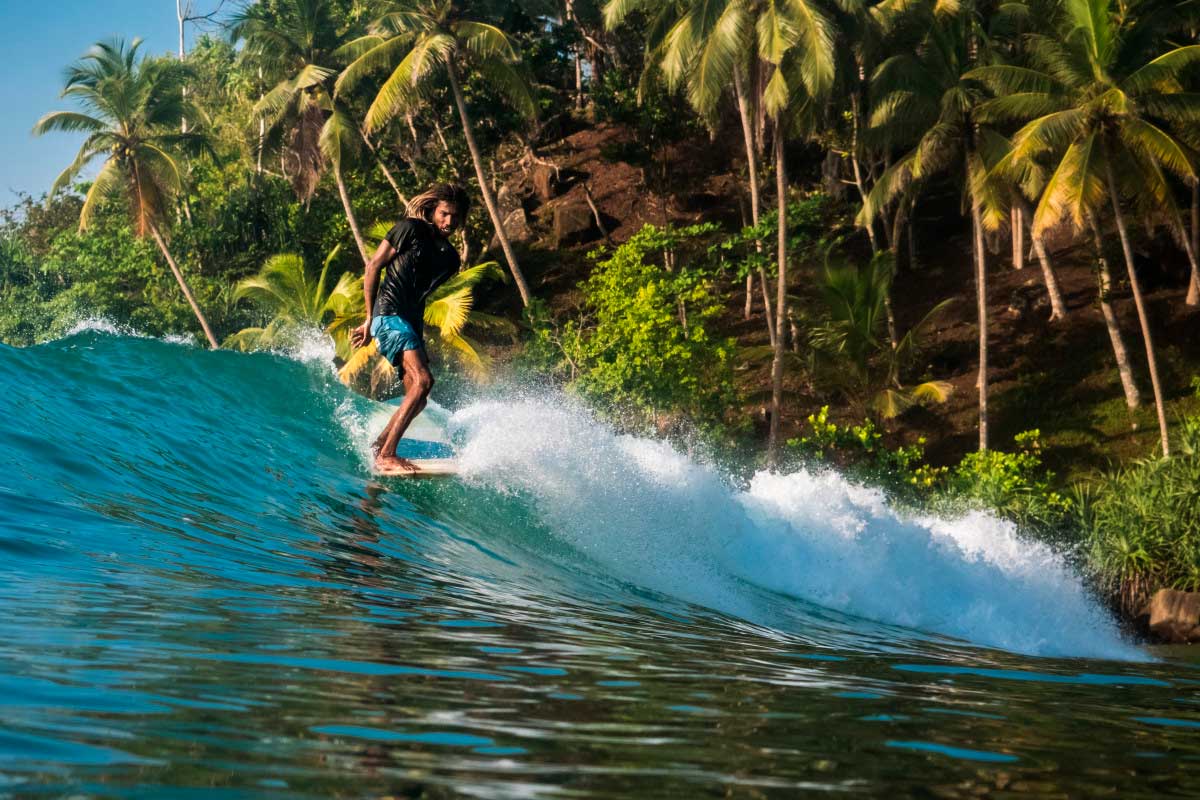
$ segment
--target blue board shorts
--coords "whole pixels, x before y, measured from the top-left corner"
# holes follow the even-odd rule
[[[411,350],[425,351],[425,344],[423,338],[408,321],[399,316],[373,316],[369,334],[376,340],[377,350],[394,366],[398,367],[402,365],[403,352]]]

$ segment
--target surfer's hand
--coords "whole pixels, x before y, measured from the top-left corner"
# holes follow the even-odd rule
[[[365,323],[351,330],[351,342],[354,347],[362,347],[370,342],[371,336],[368,323]]]

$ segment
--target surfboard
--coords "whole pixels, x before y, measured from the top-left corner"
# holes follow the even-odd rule
[[[457,460],[452,458],[434,458],[430,459],[407,459],[418,468],[414,471],[402,468],[376,468],[372,471],[379,476],[413,478],[440,477],[454,476],[458,474],[459,469]]]

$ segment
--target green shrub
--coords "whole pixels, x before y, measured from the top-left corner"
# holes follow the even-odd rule
[[[991,449],[967,454],[947,475],[943,495],[950,501],[966,501],[979,504],[1024,527],[1044,533],[1063,533],[1073,504],[1071,499],[1052,489],[1054,473],[1044,469],[1041,456],[1040,430],[1034,429],[1018,434],[1014,439],[1017,449],[1014,453]]]
[[[1163,587],[1200,592],[1200,446],[1200,417],[1190,417],[1183,421],[1179,454],[1170,457],[1144,460],[1076,488],[1078,525],[1084,530],[1086,558],[1101,586],[1112,594],[1127,613],[1136,615],[1153,592]]]
[[[621,415],[645,422],[663,423],[668,416],[682,417],[701,428],[710,430],[729,420],[729,412],[738,406],[732,373],[734,346],[732,338],[715,336],[711,331],[726,302],[721,284],[695,244],[714,231],[716,226],[702,225],[676,230],[664,230],[648,225],[611,253],[600,250],[593,254],[599,260],[590,278],[580,285],[584,298],[577,317],[560,324],[540,305],[532,306],[529,318],[533,332],[524,363],[556,376],[572,389]],[[676,264],[672,270],[663,265],[672,259]]]
[[[819,412],[808,417],[810,433],[786,442],[791,455],[806,463],[829,464],[835,466],[851,479],[883,488],[896,500],[918,501],[941,485],[947,468],[932,467],[924,461],[924,438],[918,438],[917,443],[892,449],[884,445],[882,433],[869,418],[856,425],[839,425],[828,420],[829,406],[823,406]]]

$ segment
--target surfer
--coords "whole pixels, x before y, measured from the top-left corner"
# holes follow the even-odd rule
[[[430,295],[460,268],[460,256],[447,239],[463,224],[471,202],[464,188],[451,184],[437,184],[408,202],[405,218],[393,226],[365,267],[364,286],[366,321],[352,332],[351,341],[355,347],[363,347],[375,338],[379,353],[401,372],[405,391],[402,403],[371,447],[376,455],[375,468],[416,470],[417,466],[396,456],[397,444],[413,420],[424,408],[434,383],[423,335],[425,302]],[[379,285],[379,273],[386,266],[383,283]]]

